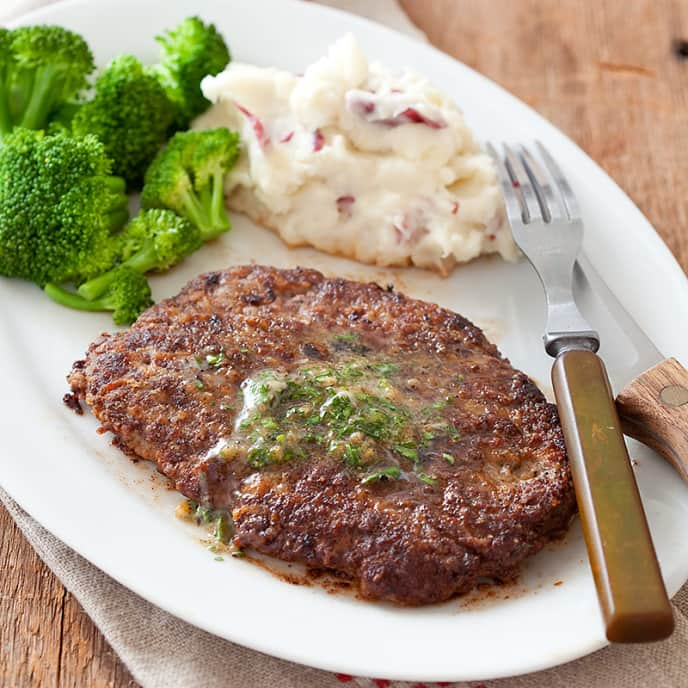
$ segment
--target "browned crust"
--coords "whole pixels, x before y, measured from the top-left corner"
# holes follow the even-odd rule
[[[90,345],[85,362],[77,362],[69,377],[73,393],[85,402],[123,450],[151,461],[187,496],[234,512],[237,544],[286,560],[342,571],[358,580],[362,595],[412,605],[438,601],[470,589],[481,576],[511,579],[522,560],[565,530],[576,507],[556,410],[524,374],[514,370],[476,326],[455,313],[375,285],[328,278],[313,270],[245,266],[197,277],[176,296],[148,309],[131,328]],[[221,410],[218,401],[232,397],[243,379],[261,367],[290,367],[315,331],[352,330],[380,342],[386,354],[400,360],[411,356],[429,362],[422,387],[429,394],[448,377],[462,375],[454,423],[464,439],[454,465],[432,465],[438,485],[379,483],[362,489],[359,478],[340,462],[326,458],[283,464],[258,471],[216,458],[204,462],[207,451],[231,432],[236,411]],[[190,363],[194,355],[223,349],[227,363],[218,371],[200,372]]]

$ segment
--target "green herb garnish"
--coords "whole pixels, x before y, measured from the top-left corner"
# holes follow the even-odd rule
[[[203,523],[207,524],[213,522],[217,518],[215,512],[211,509],[202,506],[191,500],[187,502],[195,511],[195,516],[197,523]]]
[[[418,454],[417,449],[407,443],[405,444],[397,444],[394,446],[394,450],[406,458],[415,462],[418,460]]]
[[[437,479],[433,476],[421,472],[419,473],[418,474],[418,478],[423,482],[427,484],[432,486],[436,485],[437,481]]]
[[[380,480],[393,479],[398,479],[401,475],[401,470],[399,466],[390,466],[378,470],[369,474],[361,480],[361,484],[366,485]]]
[[[279,425],[274,418],[269,416],[269,417],[264,418],[261,422],[262,427],[269,431],[275,431],[279,430],[280,426]]]
[[[359,337],[354,333],[349,332],[335,335],[334,340],[349,343],[353,343],[357,341]]]
[[[215,537],[218,542],[227,543],[233,534],[234,528],[230,519],[225,514],[220,514],[216,524]]]
[[[354,467],[357,467],[361,465],[361,452],[359,448],[347,443],[344,448],[344,458],[347,464]]]
[[[370,364],[371,369],[376,373],[384,377],[388,377],[398,372],[400,367],[397,364],[389,362],[378,363]]]
[[[265,369],[243,383],[244,406],[239,418],[239,427],[245,446],[245,461],[256,470],[296,458],[308,457],[313,451],[315,443],[324,447],[352,470],[361,470],[364,480],[371,464],[392,453],[400,460],[410,461],[417,472],[422,469],[429,443],[458,436],[456,429],[445,419],[442,410],[454,397],[446,397],[423,409],[418,409],[413,399],[409,403],[392,401],[392,394],[398,390],[391,377],[400,371],[400,364],[388,361],[368,360],[357,352],[346,351],[335,363],[321,364],[310,361],[302,367],[286,371]],[[335,339],[353,342],[358,336],[352,333],[332,334]],[[421,411],[430,417],[423,418]]]
[[[214,368],[219,368],[226,358],[223,352],[221,352],[217,354],[208,354],[205,358],[208,365]]]

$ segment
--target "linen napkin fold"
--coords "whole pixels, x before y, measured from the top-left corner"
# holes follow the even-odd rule
[[[362,678],[316,670],[258,653],[214,636],[188,624],[163,611],[122,586],[53,536],[23,510],[0,488],[0,499],[40,557],[75,597],[143,688],[432,688],[440,684],[391,682],[382,677]],[[677,629],[669,640],[654,644],[629,646],[611,646],[574,662],[542,672],[508,679],[442,684],[463,688],[680,688],[688,685],[688,584],[673,599]],[[566,623],[566,619],[553,619],[553,623]],[[457,645],[457,662],[462,649]]]
[[[673,598],[677,630],[669,640],[651,645],[610,647],[561,667],[516,678],[449,684],[391,682],[384,677],[364,678],[321,671],[274,658],[242,647],[198,629],[163,611],[122,586],[52,535],[20,507],[0,487],[0,500],[39,556],[80,603],[135,678],[145,688],[343,688],[429,688],[434,685],[453,686],[457,688],[652,688],[677,688],[688,684],[688,584]],[[325,4],[358,13],[424,41],[426,37],[410,21],[394,0],[321,0]],[[2,0],[0,23],[48,3],[52,0]],[[457,649],[457,662],[460,657],[460,645]]]

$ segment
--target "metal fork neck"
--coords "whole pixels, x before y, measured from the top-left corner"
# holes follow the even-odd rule
[[[587,350],[595,353],[598,351],[600,343],[599,338],[596,332],[589,330],[578,332],[555,333],[549,332],[543,336],[546,352],[551,356],[555,358],[568,351],[581,350]]]
[[[580,242],[582,232],[576,232],[574,228],[567,228],[564,237],[551,230],[533,235],[527,232],[519,233],[519,244],[525,249],[530,249],[526,254],[538,274],[545,291],[547,310],[547,319],[544,338],[545,349],[550,356],[556,357],[565,350],[584,349],[596,352],[600,344],[599,336],[579,311],[573,293],[573,269],[577,252],[575,244]]]

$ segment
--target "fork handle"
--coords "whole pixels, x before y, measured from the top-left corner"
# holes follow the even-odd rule
[[[684,480],[688,483],[688,372],[676,359],[670,358],[663,361],[633,380],[618,394],[616,402],[624,433],[654,449],[675,467]]]
[[[674,626],[672,613],[626,448],[605,367],[600,358],[590,350],[566,350],[557,357],[552,370],[552,379],[570,464],[587,549],[608,638],[611,642],[644,642],[662,639],[670,635]]]

